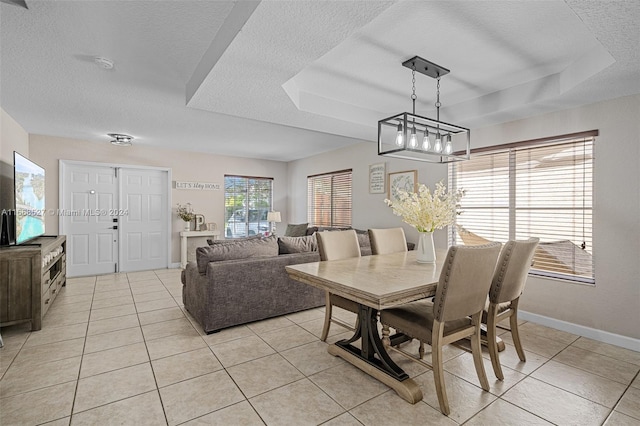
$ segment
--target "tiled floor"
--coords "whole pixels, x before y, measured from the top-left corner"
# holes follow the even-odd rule
[[[479,386],[470,354],[452,345],[445,349],[446,382],[452,414],[447,418],[439,412],[432,372],[393,354],[395,358],[423,389],[424,400],[414,405],[407,404],[390,389],[344,361],[327,354],[326,344],[319,341],[324,311],[316,309],[241,326],[207,336],[181,308],[181,287],[178,270],[162,270],[70,280],[45,316],[43,329],[32,334],[24,324],[1,329],[5,345],[0,351],[0,424],[98,425],[113,424],[152,425],[203,424],[228,425],[407,425],[444,424],[487,425],[510,424],[640,425],[640,354],[527,322],[521,326],[528,362],[519,362],[508,333],[503,335],[508,347],[501,355],[505,382],[496,381],[486,353],[485,364],[492,391],[484,393]],[[334,325],[330,339],[334,341],[350,334]]]

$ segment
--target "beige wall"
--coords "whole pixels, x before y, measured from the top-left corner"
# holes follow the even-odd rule
[[[29,139],[31,159],[46,169],[47,176],[46,191],[46,209],[59,209],[59,160],[74,160],[125,165],[138,165],[170,168],[172,172],[171,180],[220,183],[223,188],[224,174],[234,174],[274,178],[274,208],[281,211],[283,222],[287,217],[287,195],[286,190],[287,164],[282,162],[257,160],[146,147],[135,143],[130,147],[116,147],[107,142],[98,143],[40,135],[30,135]],[[183,230],[183,222],[175,215],[176,203],[184,204],[190,202],[196,212],[205,216],[206,222],[215,222],[221,228],[224,221],[224,191],[172,190],[170,196],[170,203],[172,210],[172,245],[170,262],[177,263],[180,259],[179,232]],[[47,216],[45,225],[48,234],[58,233],[58,216]]]
[[[29,136],[27,132],[8,114],[4,110],[0,108],[0,160],[1,160],[13,165],[13,151],[17,151],[24,156],[29,157]]]
[[[640,340],[640,95],[636,95],[495,126],[471,130],[472,148],[589,130],[598,129],[600,133],[595,144],[594,179],[594,255],[597,285],[591,286],[537,278],[529,279],[522,302],[522,310],[547,317]],[[306,222],[306,175],[353,167],[353,225],[358,228],[396,226],[402,223],[382,202],[385,196],[368,194],[367,183],[368,165],[383,161],[385,157],[378,157],[376,144],[364,143],[354,146],[290,163],[288,179],[290,222]],[[392,159],[387,159],[387,171],[418,169],[418,181],[431,185],[438,180],[446,178],[446,167]],[[446,247],[445,231],[436,231],[436,246]],[[417,233],[411,228],[407,234],[409,240],[415,241]]]

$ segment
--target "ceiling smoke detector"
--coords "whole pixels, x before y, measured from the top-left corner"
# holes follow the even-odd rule
[[[96,57],[95,56],[94,61],[100,68],[107,70],[109,70],[113,69],[114,65],[113,61],[109,59],[102,57]]]
[[[122,134],[112,133],[110,133],[107,135],[115,139],[111,140],[111,144],[118,146],[131,146],[132,144],[133,137],[128,135]]]

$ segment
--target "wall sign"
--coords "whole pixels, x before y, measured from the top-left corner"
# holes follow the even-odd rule
[[[222,186],[218,183],[196,182],[174,181],[174,189],[197,190],[220,190]]]
[[[369,166],[369,193],[374,194],[385,193],[385,183],[386,179],[385,168],[385,163],[377,163]]]

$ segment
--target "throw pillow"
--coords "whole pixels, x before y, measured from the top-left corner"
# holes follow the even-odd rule
[[[294,237],[290,237],[284,236],[278,238],[279,254],[285,254],[298,253],[318,251],[318,247],[316,238],[315,234],[310,236]]]
[[[288,224],[286,229],[285,236],[294,237],[301,237],[306,235],[306,231],[308,226],[308,223],[305,223],[301,224]]]
[[[207,266],[209,262],[222,261],[261,257],[274,257],[278,255],[278,245],[276,236],[271,237],[250,239],[242,241],[235,241],[230,243],[209,245],[204,247],[198,247],[196,250],[196,260],[199,272],[202,274],[206,273]]]

